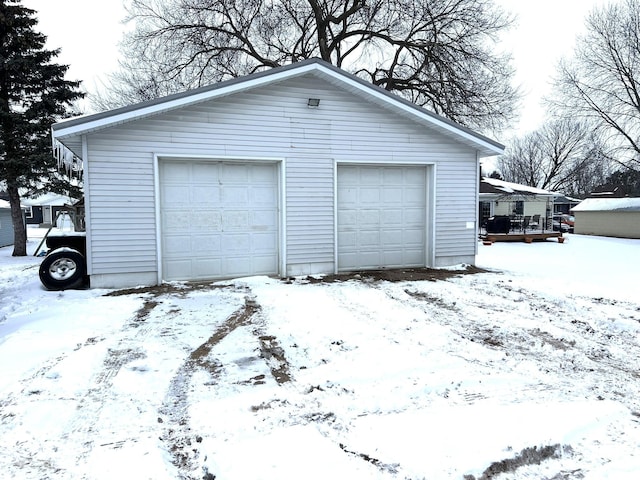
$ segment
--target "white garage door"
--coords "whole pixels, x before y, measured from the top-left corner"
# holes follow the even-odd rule
[[[424,167],[386,166],[339,166],[338,173],[337,209],[338,213],[338,269],[342,271],[360,269],[389,268],[419,266],[425,266],[426,262],[425,240],[426,236],[426,171]]]
[[[190,280],[220,278],[261,274],[276,274],[278,270],[278,190],[277,167],[273,163],[267,165],[193,161],[165,160],[160,162],[160,193],[162,257],[163,280]]]

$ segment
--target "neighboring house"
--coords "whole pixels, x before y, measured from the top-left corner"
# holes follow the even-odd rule
[[[63,209],[65,205],[69,205],[77,201],[69,197],[53,193],[48,193],[34,198],[22,198],[21,204],[26,207],[25,214],[27,224],[38,225],[45,227],[49,227],[56,218],[59,211]]]
[[[570,214],[572,208],[578,205],[582,200],[577,198],[567,197],[563,195],[554,198],[554,213],[559,214]]]
[[[538,215],[540,228],[550,228],[554,202],[555,198],[560,196],[560,194],[542,189],[491,178],[481,178],[479,198],[480,204],[479,210],[480,226],[484,225],[488,218],[496,216],[525,217],[534,218]]]
[[[10,205],[8,201],[0,199],[0,247],[8,246],[13,245],[14,241],[14,232],[11,214]]]
[[[625,238],[640,238],[640,198],[634,197],[626,197],[622,198],[588,198],[572,209],[575,219],[575,226],[574,233],[583,234]]]
[[[438,267],[475,262],[479,158],[501,154],[503,146],[322,61],[313,59],[187,92],[99,114],[67,120],[53,126],[54,142],[61,142],[84,162],[87,251],[87,271],[93,287],[119,287],[156,284],[163,281],[212,279],[256,275],[290,276],[393,267]]]

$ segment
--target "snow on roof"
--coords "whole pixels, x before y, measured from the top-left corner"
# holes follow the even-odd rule
[[[0,199],[0,209],[9,209],[10,207],[10,205],[8,201]]]
[[[45,205],[62,206],[66,204],[71,204],[75,203],[75,200],[68,196],[61,195],[54,193],[48,193],[32,198],[25,198],[21,199],[21,204],[27,206],[40,206]]]
[[[590,198],[583,201],[571,210],[575,212],[588,211],[636,211],[640,212],[640,197],[625,197],[623,198]]]
[[[497,189],[502,191],[506,193],[522,193],[540,195],[554,196],[559,194],[546,190],[534,187],[504,181],[492,178],[483,178],[481,181],[492,186]]]

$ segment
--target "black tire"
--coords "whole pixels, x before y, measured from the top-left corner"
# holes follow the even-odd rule
[[[55,251],[46,256],[42,262],[39,269],[39,276],[42,283],[48,290],[60,290],[80,288],[85,285],[86,266],[84,256],[77,251],[69,249]]]

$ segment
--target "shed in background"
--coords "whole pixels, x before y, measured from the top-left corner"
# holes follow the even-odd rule
[[[2,200],[0,198],[0,247],[8,246],[13,245],[14,241],[13,223],[12,222],[10,206],[8,201]]]
[[[575,234],[597,235],[612,237],[640,239],[640,198],[634,197],[627,197],[623,198],[588,198],[572,209],[575,219]]]

